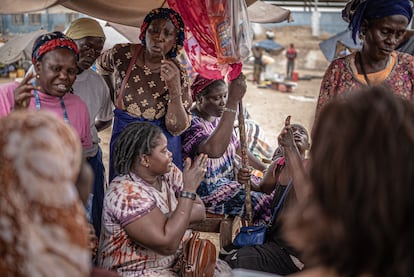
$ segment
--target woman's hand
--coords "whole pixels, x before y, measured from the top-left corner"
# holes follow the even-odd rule
[[[208,156],[205,154],[199,154],[192,163],[190,158],[186,158],[184,165],[183,174],[183,178],[184,186],[183,190],[186,191],[195,193],[201,182],[206,172],[207,162]]]
[[[246,90],[247,90],[246,79],[243,73],[240,73],[240,74],[237,78],[230,82],[228,89],[228,103],[235,104],[239,103],[245,94]]]
[[[169,89],[170,93],[170,99],[171,99],[180,95],[181,91],[180,90],[181,85],[180,84],[180,71],[179,69],[173,61],[165,59],[164,59],[162,60],[161,61],[161,72],[160,70],[161,79],[164,80]]]
[[[20,109],[24,109],[28,107],[32,96],[31,91],[35,89],[35,88],[30,82],[30,80],[34,77],[35,73],[31,72],[25,76],[19,85],[14,91],[14,109],[16,110]]]

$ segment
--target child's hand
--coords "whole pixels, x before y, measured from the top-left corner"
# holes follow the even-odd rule
[[[281,132],[278,137],[278,144],[284,148],[289,147],[287,148],[296,147],[294,139],[293,132],[291,128],[290,122],[291,116],[287,116],[287,117],[285,121],[285,126]]]
[[[250,179],[250,169],[245,167],[243,167],[238,170],[237,179],[238,182],[243,185],[246,185],[247,183]]]

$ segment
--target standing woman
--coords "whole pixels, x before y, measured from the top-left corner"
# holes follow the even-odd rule
[[[146,17],[142,25],[140,37],[142,44],[118,44],[101,55],[97,62],[97,69],[107,82],[111,92],[113,102],[115,106],[113,130],[110,145],[109,178],[110,182],[117,174],[114,170],[113,163],[113,150],[116,140],[123,129],[130,123],[138,121],[148,121],[162,128],[168,142],[168,148],[173,154],[173,161],[182,170],[181,145],[181,139],[179,135],[190,125],[189,109],[192,103],[185,70],[180,67],[179,61],[175,59],[179,50],[183,46],[184,36],[184,25],[179,14],[168,8],[153,9]]]
[[[327,69],[321,84],[321,88],[316,110],[317,117],[323,106],[333,98],[346,92],[355,90],[365,86],[380,85],[386,85],[397,95],[406,99],[412,99],[414,92],[414,57],[408,54],[394,51],[404,38],[404,34],[413,14],[413,9],[409,0],[353,0],[348,2],[343,11],[343,19],[349,23],[349,27],[352,31],[354,41],[358,35],[363,43],[362,49],[345,57],[334,60]]]
[[[92,147],[92,140],[89,125],[90,122],[88,109],[86,105],[79,96],[72,94],[72,85],[76,79],[77,69],[78,49],[75,42],[60,32],[54,32],[39,36],[34,43],[32,55],[32,61],[35,70],[35,74],[31,73],[26,76],[20,84],[16,82],[11,83],[0,86],[0,116],[5,116],[14,110],[25,108],[40,110],[48,110],[52,112],[69,124],[74,127],[78,134],[83,147],[84,152]]]

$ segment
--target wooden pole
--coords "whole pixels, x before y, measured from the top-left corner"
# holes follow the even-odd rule
[[[242,167],[249,168],[248,151],[246,136],[244,117],[244,115],[243,104],[241,100],[239,103],[238,124],[239,131],[240,137],[240,144],[242,163]],[[250,179],[249,179],[245,186],[246,197],[245,202],[246,209],[246,213],[248,225],[252,225],[252,215],[251,192],[251,188]]]

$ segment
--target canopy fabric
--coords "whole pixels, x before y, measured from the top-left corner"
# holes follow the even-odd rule
[[[319,46],[324,55],[328,61],[331,61],[337,58],[338,51],[338,46],[342,46],[347,49],[351,51],[358,49],[359,49],[363,46],[359,40],[355,44],[351,36],[351,31],[349,30],[345,30],[319,43]]]
[[[147,13],[154,8],[164,7],[168,7],[166,0],[3,0],[4,4],[0,5],[0,14],[26,13],[33,11],[37,11],[57,5],[61,5],[72,10],[97,18],[108,21],[125,25],[139,27]],[[253,4],[248,7],[248,14],[251,22],[264,23],[276,23],[281,22],[290,18],[290,11],[259,1],[251,0],[247,0],[246,4]]]
[[[64,0],[2,0],[2,2],[0,6],[0,14],[9,14],[24,13],[42,10],[64,2]]]
[[[5,64],[10,64],[18,61],[22,59],[30,60],[32,51],[33,44],[36,38],[40,35],[47,32],[44,30],[39,30],[37,31],[20,35],[14,37],[8,41],[2,46],[0,48],[0,63]]]
[[[291,22],[293,19],[291,15],[291,11],[283,8],[278,7],[274,5],[269,4],[262,1],[257,1],[249,6],[248,9],[249,21],[256,23],[279,23],[285,21]]]

